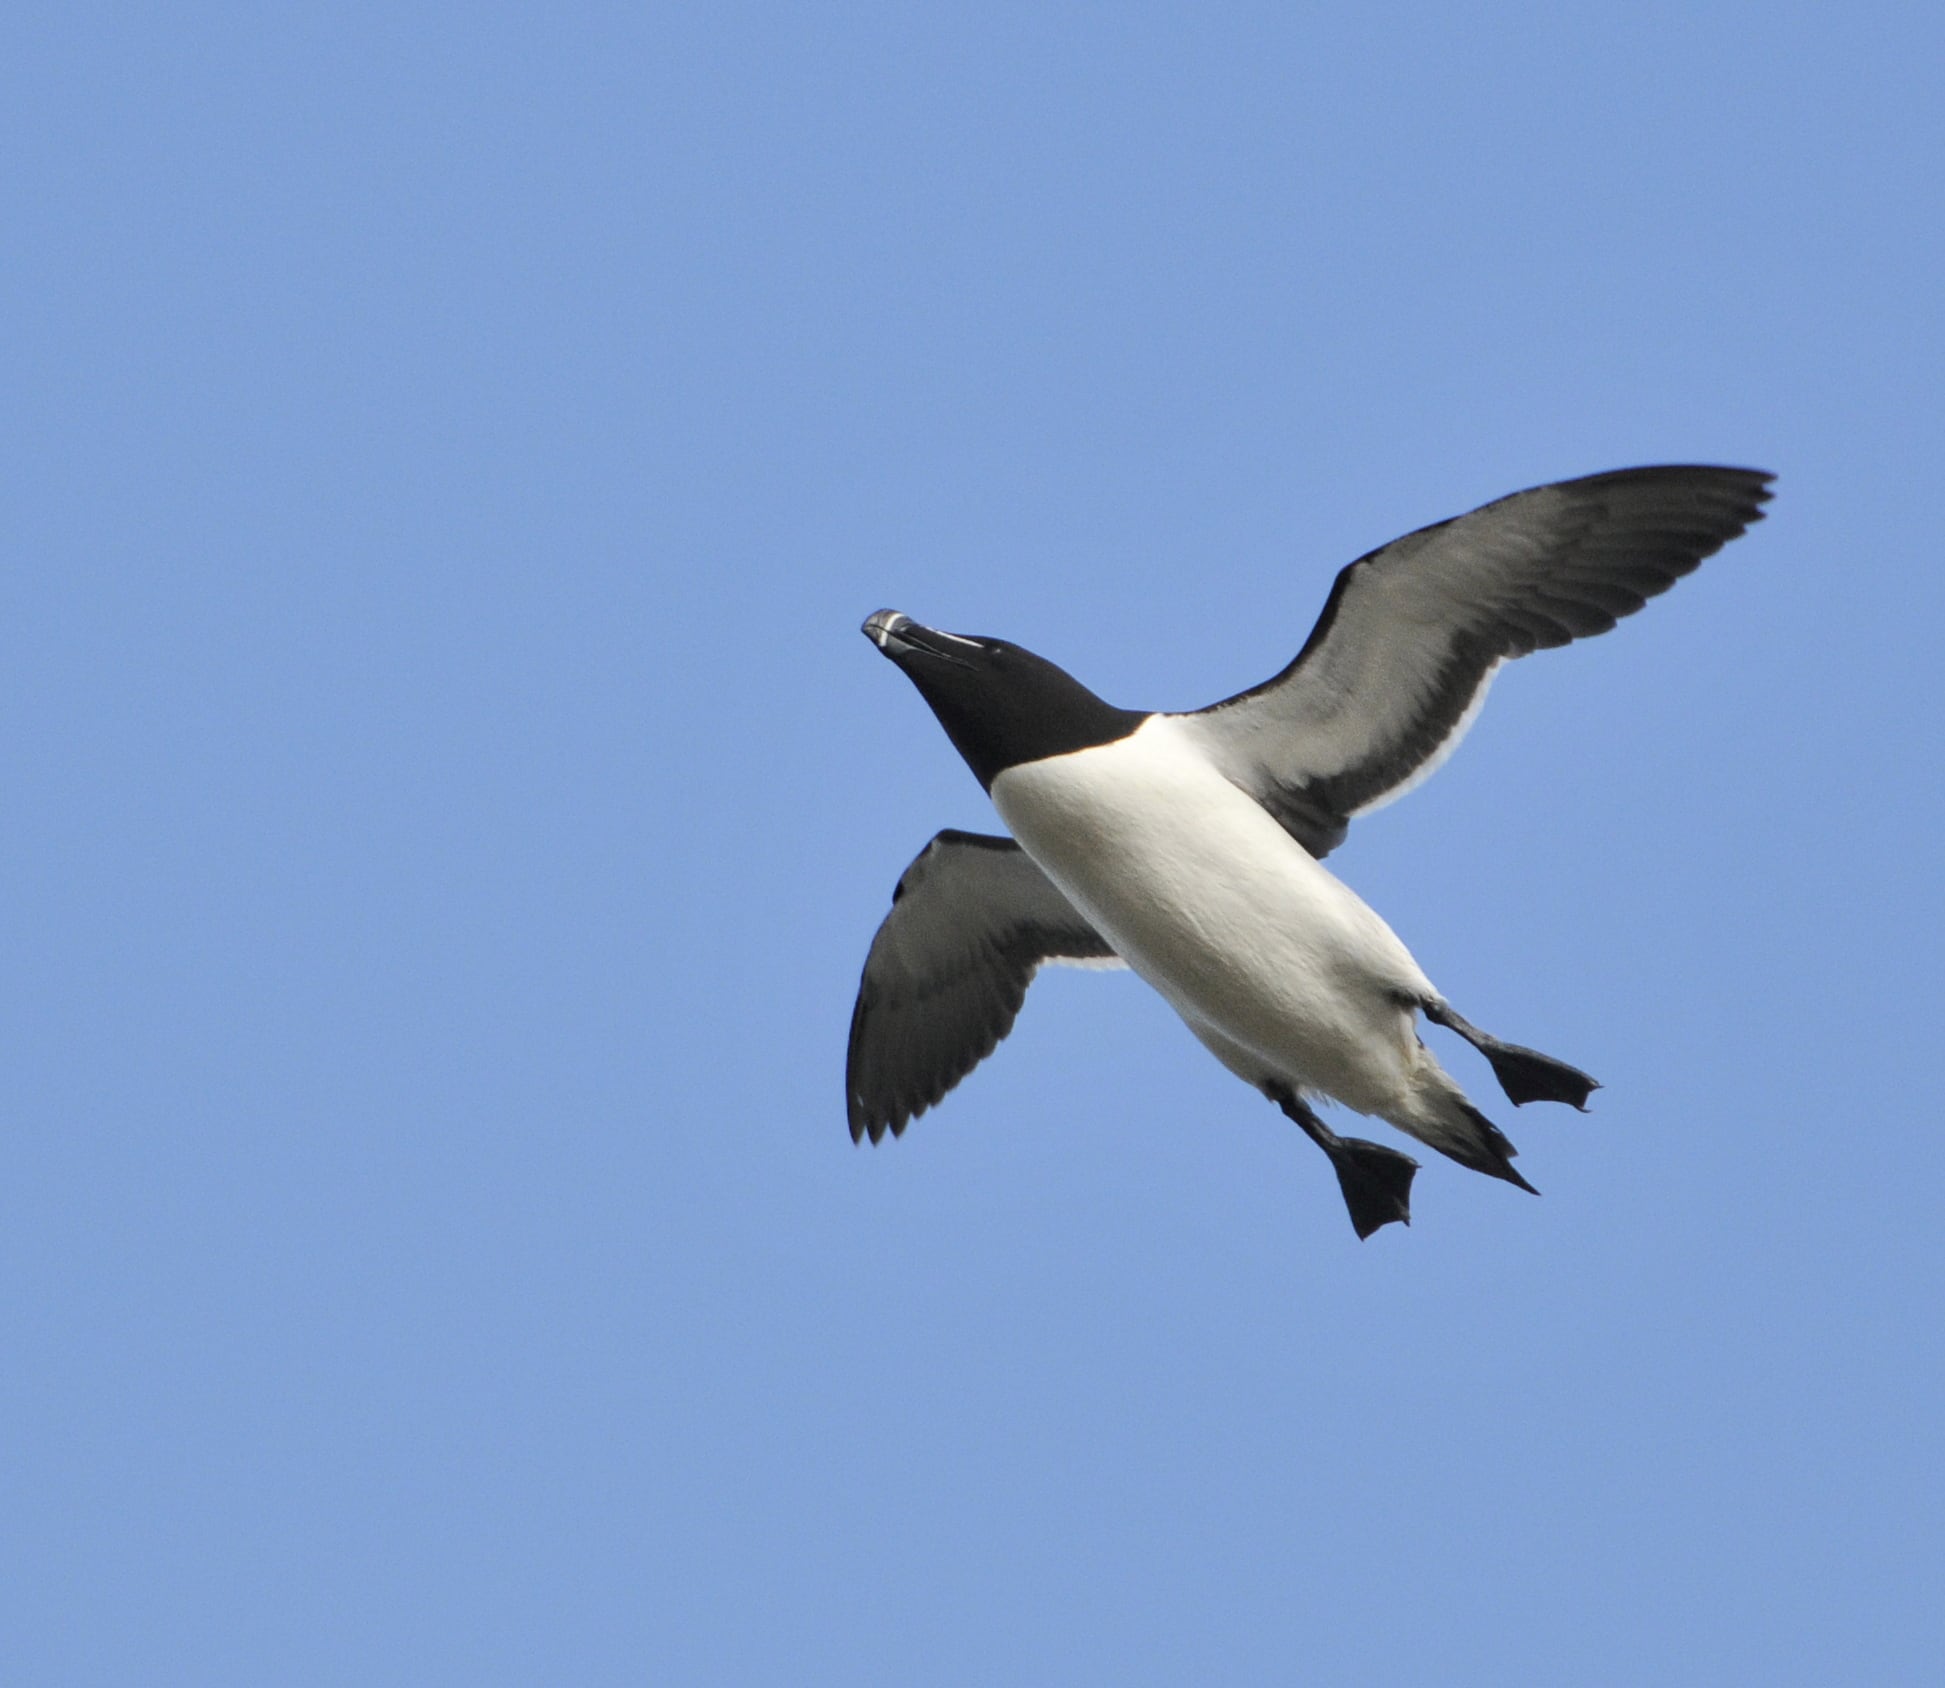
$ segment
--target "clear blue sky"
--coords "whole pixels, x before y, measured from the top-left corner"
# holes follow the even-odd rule
[[[0,683],[6,1129],[0,1137],[0,1632],[20,1684],[1920,1683],[1940,1660],[1941,715],[1941,15],[1936,5],[1435,7],[1259,5],[14,7],[5,25]],[[1121,704],[1188,708],[1265,677],[1297,648],[1341,563],[1404,530],[1544,479],[1683,458],[1777,470],[1773,518],[1614,636],[1509,671],[1460,756],[1333,858],[1469,1016],[1602,1077],[1594,1113],[1508,1109],[1468,1053],[1450,1059],[1517,1138],[1540,1202],[1438,1162],[1419,1176],[1416,1226],[1357,1244],[1320,1158],[1127,977],[1048,977],[1000,1054],[895,1146],[852,1148],[839,1083],[856,970],[898,872],[935,828],[997,823],[913,691],[855,631],[881,604],[1041,649]]]

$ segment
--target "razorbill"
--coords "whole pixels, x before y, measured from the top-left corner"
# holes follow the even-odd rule
[[[1035,971],[1048,961],[1129,967],[1158,991],[1220,1062],[1278,1106],[1330,1157],[1358,1236],[1408,1216],[1415,1160],[1393,1149],[1332,1132],[1311,1105],[1323,1097],[1382,1120],[1468,1167],[1531,1190],[1512,1164],[1515,1151],[1418,1038],[1417,1015],[1453,1031],[1483,1053],[1509,1100],[1584,1104],[1597,1082],[1573,1066],[1481,1032],[1452,1008],[1383,920],[1320,864],[1356,817],[1399,796],[1435,770],[1469,727],[1503,661],[1608,630],[1760,518],[1772,476],[1740,467],[1671,466],[1627,469],[1529,489],[1396,540],[1342,569],[1300,654],[1274,678],[1197,712],[1157,713],[1113,707],[1052,663],[1002,639],[943,633],[886,609],[861,629],[910,678],[992,801],[1012,838],[941,831],[906,869],[868,955],[850,1029],[845,1092],[852,1139],[896,1133],[950,1091],[1010,1030]]]

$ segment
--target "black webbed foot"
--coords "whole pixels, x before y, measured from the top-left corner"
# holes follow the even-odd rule
[[[1517,1106],[1533,1101],[1562,1102],[1584,1112],[1590,1093],[1601,1085],[1582,1070],[1526,1047],[1507,1043],[1478,1029],[1441,1000],[1419,1004],[1427,1019],[1456,1032],[1486,1057],[1503,1092]]]
[[[1564,1103],[1584,1112],[1591,1092],[1601,1087],[1590,1075],[1568,1064],[1525,1047],[1504,1043],[1482,1049],[1503,1091],[1516,1106],[1538,1100]]]
[[[1360,1239],[1366,1239],[1388,1222],[1410,1223],[1409,1197],[1411,1184],[1419,1163],[1401,1152],[1365,1140],[1337,1138],[1334,1146],[1328,1150],[1353,1227]]]
[[[1409,1197],[1412,1180],[1420,1164],[1404,1153],[1366,1140],[1337,1136],[1297,1095],[1272,1088],[1265,1093],[1329,1156],[1356,1234],[1362,1241],[1389,1222],[1410,1223]]]

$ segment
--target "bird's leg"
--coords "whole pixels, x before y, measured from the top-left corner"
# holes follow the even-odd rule
[[[1504,1042],[1476,1028],[1442,1000],[1434,999],[1418,1003],[1428,1021],[1451,1029],[1486,1056],[1503,1091],[1516,1106],[1536,1100],[1561,1101],[1585,1112],[1588,1095],[1600,1086],[1596,1080],[1575,1067],[1525,1047]]]
[[[1410,1224],[1409,1197],[1411,1182],[1419,1163],[1403,1153],[1365,1140],[1341,1137],[1334,1133],[1294,1091],[1279,1085],[1265,1086],[1265,1094],[1327,1154],[1336,1172],[1353,1226],[1360,1239],[1365,1239],[1382,1226],[1394,1221]]]

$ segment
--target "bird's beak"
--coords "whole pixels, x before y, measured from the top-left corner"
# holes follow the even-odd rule
[[[963,670],[972,667],[972,651],[985,650],[980,642],[954,634],[947,634],[891,609],[882,609],[864,624],[864,636],[902,668],[913,657],[927,657]]]
[[[894,644],[901,646],[906,642],[898,638],[903,629],[914,625],[909,617],[900,612],[886,609],[876,612],[863,623],[861,632],[888,655],[894,654]]]
[[[985,649],[980,641],[926,627],[900,612],[885,610],[873,614],[863,625],[862,630],[889,658],[903,666],[912,658],[927,658],[964,668],[975,667],[971,654]]]

